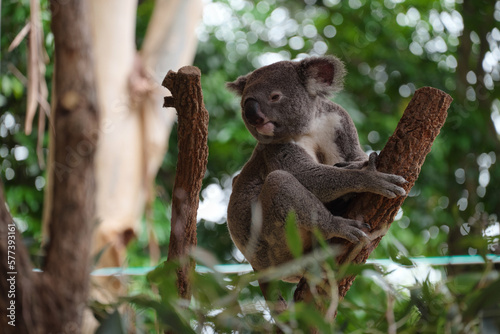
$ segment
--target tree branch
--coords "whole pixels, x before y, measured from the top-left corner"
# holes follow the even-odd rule
[[[95,177],[94,158],[98,140],[96,131],[99,127],[99,116],[93,67],[94,59],[92,51],[87,2],[69,2],[63,5],[56,1],[51,1],[52,20],[51,25],[55,43],[54,88],[52,101],[54,110],[51,116],[54,127],[54,160],[50,167],[51,179],[52,208],[49,214],[50,242],[48,246],[46,260],[40,282],[38,311],[42,310],[38,326],[39,332],[79,332],[81,325],[84,308],[87,302],[90,268],[90,246],[93,227],[96,222],[95,205]]]
[[[199,195],[208,160],[208,113],[204,106],[200,78],[201,74],[198,68],[191,66],[181,68],[178,72],[169,71],[162,84],[171,91],[173,97],[166,99],[165,107],[173,106],[178,112],[178,154],[177,169],[174,184],[172,204],[171,234],[169,246],[168,261],[178,259],[182,260],[191,250],[197,244],[196,233],[197,212],[199,200]],[[177,287],[181,298],[190,299],[191,293],[188,277],[190,270],[194,268],[195,264],[192,260],[177,270]]]
[[[15,325],[1,326],[5,333],[78,333],[81,329],[83,311],[87,301],[90,266],[90,246],[92,228],[95,221],[95,203],[94,156],[97,138],[95,131],[98,127],[98,112],[88,20],[88,12],[85,1],[66,2],[63,6],[56,1],[50,1],[52,17],[51,26],[54,37],[55,53],[53,101],[54,111],[51,115],[54,132],[51,148],[54,159],[49,172],[53,181],[46,186],[51,188],[50,194],[53,205],[50,211],[50,240],[42,273],[33,273],[27,250],[4,204],[3,196],[0,191],[0,253],[3,259],[0,263],[2,295],[0,304],[3,308],[7,295],[3,289],[5,285],[4,274],[12,278],[8,288],[14,292],[8,303],[15,306]],[[8,252],[15,252],[15,262],[8,264]],[[5,324],[3,315],[0,324]]]
[[[382,172],[395,174],[403,176],[409,183],[404,186],[408,194],[417,179],[426,156],[430,151],[433,143],[447,117],[447,111],[453,99],[447,94],[437,89],[429,87],[425,87],[416,91],[405,111],[394,133],[380,154],[377,161],[377,170]],[[369,224],[371,228],[372,239],[365,244],[355,245],[339,239],[329,240],[335,244],[343,244],[344,252],[336,259],[340,265],[349,262],[360,263],[365,263],[368,257],[377,246],[390,226],[406,197],[399,197],[392,199],[369,193],[363,193],[355,198],[348,209],[345,216],[352,219],[362,216],[365,222]],[[313,300],[307,281],[303,278],[297,287],[294,297],[295,301]],[[338,282],[339,298],[343,299],[356,276],[348,276]]]

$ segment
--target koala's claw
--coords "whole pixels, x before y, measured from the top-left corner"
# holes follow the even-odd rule
[[[347,232],[341,237],[352,243],[358,243],[362,240],[368,238],[368,236],[363,232],[359,230],[358,231],[348,232]]]
[[[406,196],[406,191],[399,185],[404,185],[408,183],[404,178],[398,175],[392,174],[383,173],[376,170],[375,164],[378,157],[378,153],[374,152],[370,154],[365,171],[372,176],[368,177],[372,180],[367,182],[374,187],[368,191],[382,195],[389,198],[394,198],[400,196]]]
[[[382,179],[391,184],[384,187],[385,191],[382,195],[387,197],[392,198],[399,196],[406,196],[406,191],[401,187],[396,185],[404,185],[409,182],[399,175],[389,174],[377,172],[376,167],[376,162],[378,158],[378,154],[376,152],[372,152],[369,156],[369,158],[366,169],[370,171],[379,173],[383,175]]]
[[[397,185],[403,185],[409,183],[402,177],[397,175],[391,174],[386,174],[387,178],[387,181],[391,184],[385,189],[390,192],[392,196],[388,196],[392,198],[399,196],[404,196],[407,194],[406,193],[405,189]]]
[[[372,171],[376,171],[376,162],[378,157],[378,153],[376,152],[372,152],[369,156],[369,158],[367,164],[367,170]]]
[[[352,243],[358,243],[363,240],[369,237],[362,229],[368,224],[355,220],[347,219],[344,220],[345,224],[341,231],[337,236],[341,238],[345,239]]]
[[[405,196],[406,192],[403,188],[390,183],[385,187],[381,187],[379,194],[389,198],[395,198],[399,196]]]

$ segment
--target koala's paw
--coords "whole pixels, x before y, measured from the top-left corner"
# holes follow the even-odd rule
[[[368,172],[368,179],[369,186],[367,190],[370,192],[384,196],[390,198],[394,198],[400,196],[406,196],[406,190],[402,186],[408,183],[403,177],[397,175],[378,172],[374,171],[375,172]]]
[[[334,223],[337,229],[334,233],[333,237],[337,237],[348,240],[352,243],[357,243],[364,239],[368,238],[367,234],[362,230],[368,230],[369,226],[362,221],[355,220],[336,217],[338,221]]]
[[[376,162],[378,157],[378,153],[376,152],[372,152],[369,156],[369,158],[367,162],[366,161],[363,169],[370,171],[376,171]]]
[[[368,191],[390,198],[394,198],[398,196],[406,196],[406,190],[400,186],[407,184],[408,183],[403,177],[393,174],[389,174],[376,171],[376,161],[379,155],[375,152],[370,154],[368,162],[366,167],[364,170],[368,172],[371,176],[371,181],[370,183],[374,186]]]
[[[373,183],[374,187],[369,191],[390,198],[394,198],[398,196],[406,196],[406,190],[400,186],[409,183],[402,177],[397,175],[378,172],[374,172],[374,177],[375,179]]]
[[[365,169],[368,164],[368,163],[367,159],[366,161],[359,161],[341,162],[334,165],[334,166],[339,168],[348,169]]]

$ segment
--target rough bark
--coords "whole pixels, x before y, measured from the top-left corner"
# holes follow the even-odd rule
[[[429,87],[425,87],[416,91],[405,111],[394,133],[380,154],[377,161],[377,169],[382,172],[395,174],[403,176],[408,182],[404,187],[408,193],[417,179],[426,156],[430,151],[433,143],[447,117],[447,110],[453,100],[449,95],[437,89]],[[355,245],[337,240],[331,240],[337,244],[342,243],[345,251],[336,259],[340,265],[348,262],[365,263],[369,255],[377,246],[391,224],[406,197],[399,197],[392,199],[369,193],[365,193],[356,197],[346,213],[346,217],[353,219],[362,216],[371,227],[370,231],[376,238],[362,245]],[[294,298],[295,301],[313,300],[309,286],[304,278],[297,287]],[[349,276],[342,279],[338,284],[339,298],[343,298],[351,286],[355,276]]]
[[[16,313],[16,328],[9,325],[1,328],[7,333],[78,333],[81,327],[82,315],[86,303],[90,269],[89,249],[92,227],[95,222],[94,154],[97,137],[93,131],[98,125],[98,112],[95,87],[86,1],[72,1],[61,5],[56,1],[51,1],[52,25],[55,46],[54,91],[52,120],[55,141],[52,146],[54,150],[54,163],[49,171],[52,175],[51,193],[55,200],[49,215],[50,219],[50,240],[42,273],[33,273],[26,249],[19,234],[15,234],[16,240]],[[2,197],[2,202],[0,227],[1,237],[0,245],[1,253],[5,252],[7,239],[4,233],[11,230],[9,224],[13,221],[6,212]],[[13,270],[6,267],[7,261],[3,260],[0,265],[2,275]],[[2,291],[2,301],[6,294]]]
[[[208,113],[204,106],[200,78],[201,74],[198,68],[191,66],[181,67],[178,72],[169,71],[163,82],[164,86],[170,90],[172,97],[166,97],[164,107],[174,107],[178,114],[178,159],[173,191],[171,229],[168,257],[168,261],[181,260],[182,264],[177,273],[177,286],[180,298],[190,299],[191,293],[188,275],[195,265],[194,260],[186,260],[186,257],[197,243],[196,234],[197,212],[201,187],[208,159],[208,148],[207,144],[208,132]]]
[[[88,19],[88,11],[86,2],[76,1],[61,5],[56,1],[51,1],[52,27],[55,43],[54,110],[53,117],[55,141],[54,150],[54,165],[50,171],[53,177],[52,187],[53,205],[50,215],[50,242],[48,246],[42,284],[47,288],[39,290],[45,315],[41,332],[77,332],[80,328],[83,310],[86,304],[90,269],[90,244],[92,228],[95,223],[95,198],[94,157],[97,143],[98,111],[91,42]]]

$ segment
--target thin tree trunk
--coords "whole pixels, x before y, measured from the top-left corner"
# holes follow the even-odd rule
[[[83,311],[86,304],[90,267],[89,255],[92,227],[95,222],[95,202],[94,157],[97,138],[95,130],[98,125],[98,112],[91,50],[87,3],[83,1],[71,1],[61,5],[56,1],[51,1],[52,23],[55,45],[54,110],[51,116],[54,130],[54,163],[49,171],[52,175],[51,191],[53,206],[49,214],[50,220],[50,240],[42,273],[32,273],[32,267],[25,248],[19,235],[15,233],[16,241],[15,247],[16,257],[15,267],[16,289],[15,301],[16,309],[16,327],[2,326],[6,333],[76,333],[80,332]],[[2,199],[0,230],[1,234],[0,253],[4,253],[8,244],[4,231],[10,232],[12,219],[7,215]],[[6,267],[7,261],[1,260],[0,267],[2,275],[13,270]],[[2,301],[6,295],[2,290]]]
[[[377,161],[377,170],[382,172],[395,174],[403,176],[409,183],[404,186],[408,194],[417,179],[426,156],[430,151],[433,143],[447,117],[447,112],[452,100],[449,95],[435,88],[425,87],[416,91],[405,111],[394,133],[380,154]],[[350,206],[345,216],[352,219],[362,216],[365,222],[369,224],[374,238],[366,244],[356,245],[335,240],[335,244],[343,243],[345,251],[338,258],[338,263],[343,264],[348,262],[365,263],[371,252],[375,249],[393,221],[393,220],[406,197],[399,197],[392,199],[369,193],[364,193],[357,197]],[[313,300],[308,283],[303,278],[297,288],[294,297],[294,301]],[[347,276],[338,283],[339,299],[343,298],[351,286],[355,276]],[[330,316],[334,318],[335,312],[330,311]],[[321,308],[326,312],[326,305]],[[329,291],[328,287],[323,291]]]
[[[52,27],[55,42],[54,111],[52,116],[54,125],[55,148],[54,165],[50,171],[53,175],[53,205],[50,215],[50,241],[48,247],[42,285],[54,287],[40,290],[40,295],[44,312],[42,331],[63,332],[76,332],[80,330],[83,311],[86,304],[90,269],[90,243],[93,225],[95,224],[95,197],[94,158],[97,142],[98,110],[95,84],[91,38],[89,27],[87,2],[81,1],[73,1],[60,6],[58,1],[51,1]]]
[[[165,107],[175,107],[178,114],[178,145],[179,151],[173,192],[171,230],[168,257],[168,261],[181,260],[181,266],[177,272],[177,286],[180,298],[190,299],[191,293],[188,274],[194,269],[195,261],[185,259],[197,242],[196,235],[197,212],[201,187],[208,159],[208,148],[207,144],[208,132],[208,113],[204,106],[200,78],[201,74],[198,68],[191,66],[187,66],[182,68],[176,73],[170,70],[162,84],[171,91],[173,97],[165,98]]]

